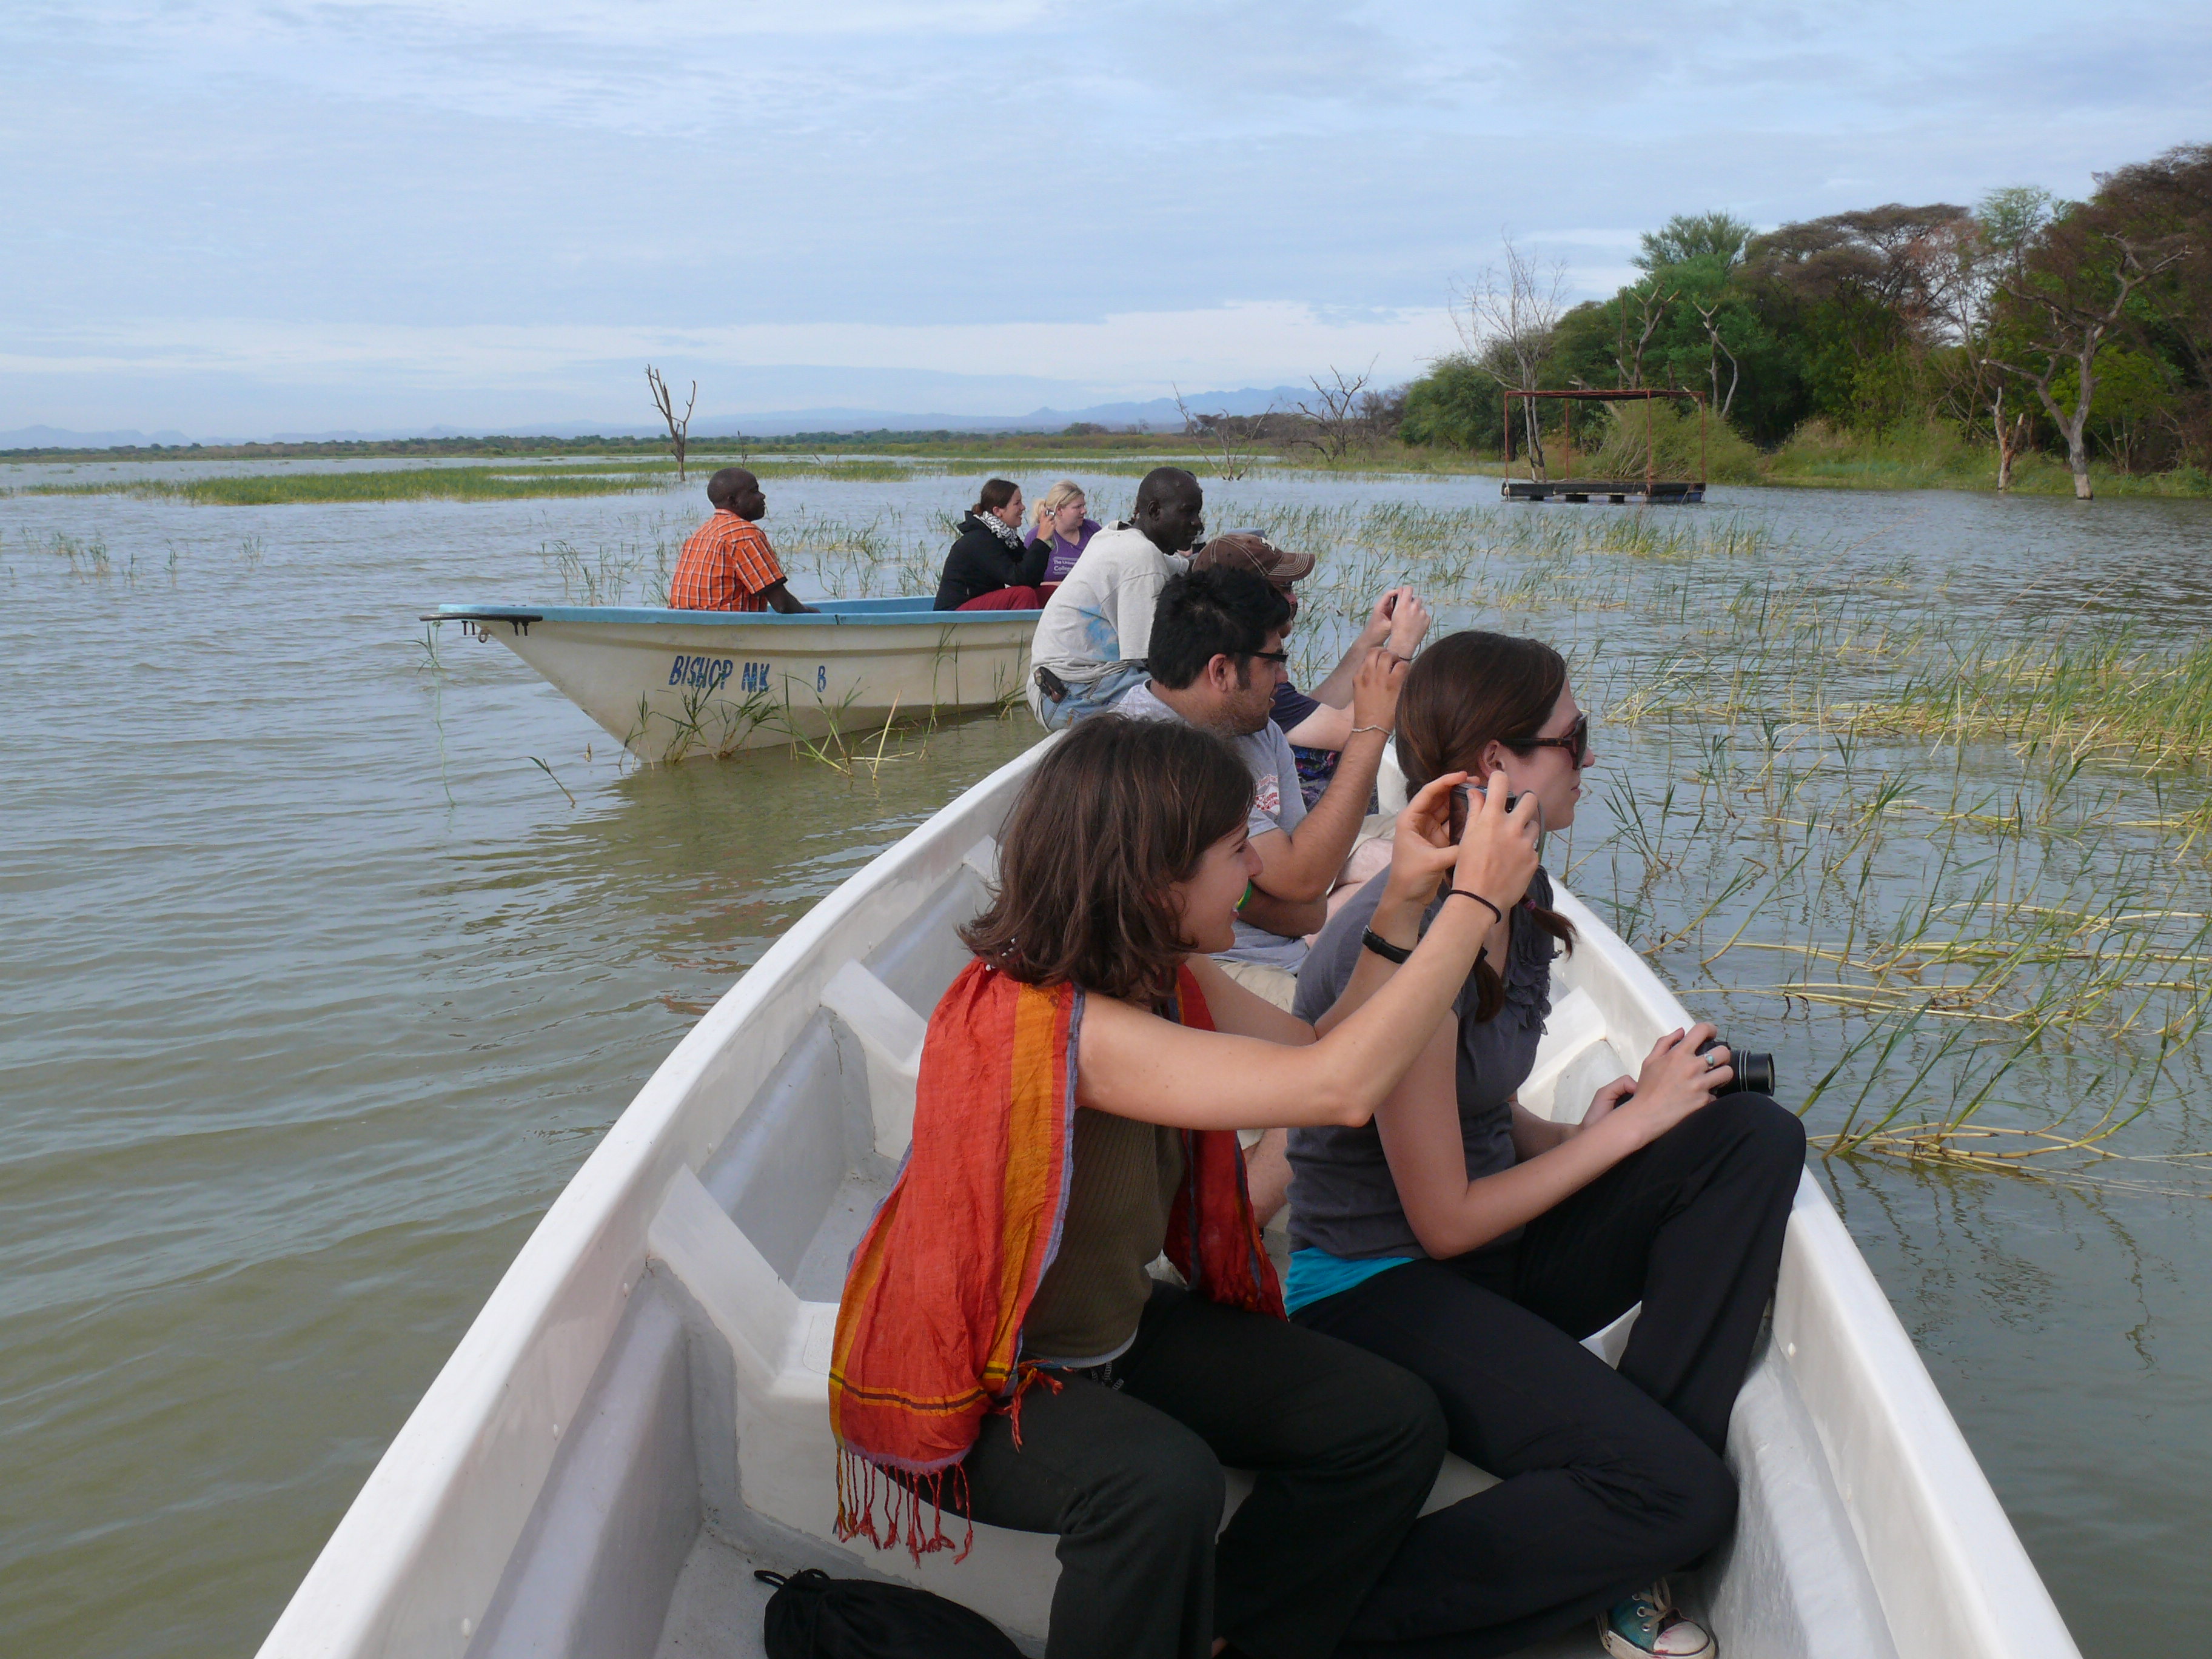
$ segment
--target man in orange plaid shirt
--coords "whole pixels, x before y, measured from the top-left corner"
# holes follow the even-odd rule
[[[716,471],[708,481],[706,493],[717,511],[686,540],[672,580],[669,603],[672,608],[746,611],[811,612],[815,609],[799,601],[788,592],[786,576],[767,538],[756,522],[766,514],[766,500],[756,476],[744,467],[726,467]]]

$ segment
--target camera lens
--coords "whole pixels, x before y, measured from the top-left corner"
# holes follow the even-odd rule
[[[1734,1074],[1730,1081],[1715,1092],[1718,1093],[1755,1092],[1771,1096],[1775,1095],[1776,1072],[1774,1058],[1771,1053],[1741,1051],[1731,1048],[1731,1066]],[[1724,1039],[1716,1036],[1700,1046],[1697,1052],[1701,1055],[1717,1046],[1726,1046]]]

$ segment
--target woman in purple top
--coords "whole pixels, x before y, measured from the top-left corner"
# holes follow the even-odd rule
[[[1086,516],[1086,500],[1082,488],[1072,481],[1063,481],[1049,489],[1037,504],[1034,525],[1027,538],[1031,546],[1042,542],[1049,544],[1050,550],[1043,580],[1048,585],[1065,579],[1101,526]]]

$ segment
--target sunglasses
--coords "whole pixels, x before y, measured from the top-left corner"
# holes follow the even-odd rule
[[[1578,769],[1585,765],[1589,751],[1589,724],[1587,714],[1579,714],[1567,734],[1558,737],[1504,740],[1507,746],[1520,751],[1547,747],[1556,748],[1567,751],[1573,765]]]
[[[1290,653],[1286,651],[1267,652],[1260,651],[1245,653],[1249,659],[1267,660],[1280,665],[1286,665]]]

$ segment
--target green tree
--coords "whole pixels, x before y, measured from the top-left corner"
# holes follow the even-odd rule
[[[1741,259],[1754,228],[1721,210],[1697,215],[1676,215],[1659,231],[1643,233],[1635,264],[1650,275],[1696,261],[1711,262],[1723,274]]]
[[[2129,314],[2131,302],[2141,311],[2140,291],[2186,258],[2190,246],[2179,233],[2147,239],[2136,232],[2120,205],[2108,199],[2068,205],[2030,234],[1997,289],[2000,325],[2013,343],[2001,366],[2030,388],[2064,439],[2077,500],[2094,498],[2089,468],[2089,422],[2095,406],[2097,362]],[[2073,396],[2063,403],[2059,394],[2070,372]]]
[[[1744,282],[1763,320],[1776,336],[1792,341],[1808,409],[1846,427],[1875,432],[1899,419],[1900,387],[1926,386],[1918,366],[1897,360],[1917,358],[1944,342],[1948,325],[1941,299],[1947,247],[1972,225],[1972,216],[1954,204],[1937,203],[1915,206],[1895,204],[1784,225],[1753,240],[1745,252]]]
[[[1502,386],[1498,371],[1485,367],[1466,353],[1455,353],[1433,362],[1426,374],[1407,387],[1400,434],[1406,443],[1483,452],[1502,451],[1504,434]]]

